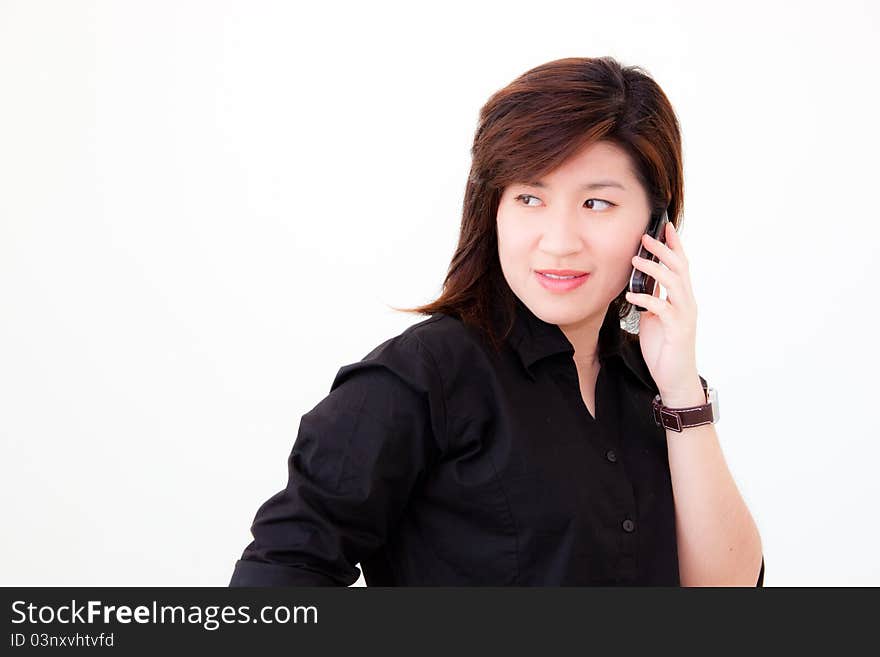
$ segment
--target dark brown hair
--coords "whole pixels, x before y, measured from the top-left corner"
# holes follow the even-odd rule
[[[638,66],[624,66],[609,56],[596,58],[563,58],[537,66],[493,94],[481,109],[471,151],[472,164],[465,191],[459,240],[442,287],[442,293],[435,301],[418,307],[392,309],[429,315],[440,313],[455,316],[484,335],[496,352],[512,327],[516,298],[503,276],[497,251],[496,214],[503,189],[511,183],[542,178],[584,147],[600,140],[612,143],[628,153],[635,174],[646,193],[652,209],[667,207],[669,220],[679,229],[683,202],[683,174],[680,127],[668,98],[648,73]],[[626,318],[632,305],[625,299],[625,287],[609,306],[608,312],[617,312],[618,318]],[[499,336],[497,320],[508,328]],[[637,340],[637,336],[624,332],[628,339]]]

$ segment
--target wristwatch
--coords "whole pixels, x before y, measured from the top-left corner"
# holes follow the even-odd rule
[[[679,432],[684,428],[716,423],[720,420],[720,412],[717,391],[713,388],[703,383],[703,389],[706,396],[706,404],[702,405],[683,408],[669,408],[663,405],[659,394],[654,397],[652,405],[654,420],[657,425]]]

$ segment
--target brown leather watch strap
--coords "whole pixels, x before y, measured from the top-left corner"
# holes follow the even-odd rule
[[[685,428],[714,423],[714,412],[708,396],[705,404],[701,405],[683,408],[669,408],[662,405],[659,393],[654,398],[652,405],[654,420],[657,426],[663,426],[668,429],[679,432]],[[705,394],[708,387],[704,384],[703,389]]]

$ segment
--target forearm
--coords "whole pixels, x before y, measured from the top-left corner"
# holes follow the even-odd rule
[[[682,586],[754,586],[758,578],[763,551],[759,532],[726,464],[714,424],[685,428],[680,432],[666,429],[668,456],[674,499],[680,580]],[[699,384],[693,391],[661,398],[665,406],[673,408],[682,408],[705,403],[705,394]]]

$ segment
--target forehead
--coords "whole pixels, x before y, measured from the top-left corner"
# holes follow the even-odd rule
[[[505,192],[515,186],[523,186],[528,185],[549,191],[575,189],[579,192],[600,190],[628,195],[641,193],[641,185],[628,152],[613,143],[604,141],[587,144],[551,171],[540,174],[525,175],[522,179],[513,181],[505,187]],[[617,183],[617,187],[608,187],[599,183]]]
[[[566,182],[576,179],[585,182],[601,179],[614,179],[624,184],[627,188],[631,188],[636,179],[632,169],[632,162],[626,151],[612,143],[603,141],[590,144],[581,149],[554,170],[543,176],[542,181],[551,183],[555,181]]]

